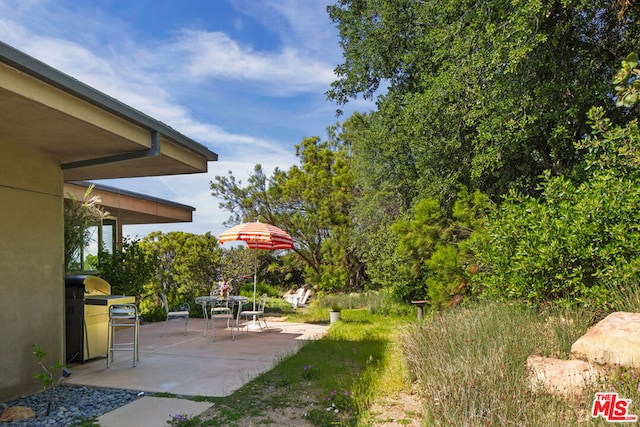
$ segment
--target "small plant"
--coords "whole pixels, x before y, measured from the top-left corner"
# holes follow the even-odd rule
[[[638,393],[640,393],[640,378],[637,372],[632,370],[632,369],[616,363],[616,371],[611,381],[611,385],[616,392],[628,397],[633,397]]]
[[[316,370],[315,369],[314,370],[312,365],[304,365],[303,367],[302,378],[306,380],[310,380],[318,378],[318,374]]]
[[[170,419],[166,423],[171,426],[188,427],[193,426],[197,426],[201,425],[201,421],[199,417],[191,417],[186,414],[177,414],[173,415],[170,415]]]
[[[39,346],[35,345],[32,345],[33,354],[36,358],[38,363],[44,372],[36,374],[33,377],[41,382],[44,391],[49,390],[50,395],[46,413],[47,417],[50,413],[54,394],[54,390],[56,386],[56,374],[59,372],[68,377],[70,373],[61,362],[60,359],[56,359],[54,365],[48,368],[43,364],[43,360],[48,353]]]
[[[342,308],[339,304],[334,304],[336,303],[332,304],[331,309],[332,312],[341,312]]]
[[[304,415],[314,426],[337,425],[351,425],[352,418],[353,414],[351,413],[355,407],[355,402],[353,399],[353,393],[348,391],[340,392],[337,390],[332,390],[324,402],[328,405],[323,409],[313,409]]]
[[[336,391],[338,390],[333,390],[327,399],[329,403],[329,407],[326,408],[326,411],[331,411],[337,414],[341,411],[347,411],[353,408],[353,393],[347,391],[341,392]]]

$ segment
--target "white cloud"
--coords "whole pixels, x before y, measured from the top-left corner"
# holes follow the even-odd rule
[[[285,95],[322,89],[328,87],[335,77],[331,66],[309,57],[294,48],[286,48],[277,52],[256,52],[249,46],[244,46],[223,33],[185,30],[175,44],[175,48],[188,53],[185,68],[187,73],[197,80],[214,77],[230,80],[245,80],[266,83],[265,89],[267,93]]]

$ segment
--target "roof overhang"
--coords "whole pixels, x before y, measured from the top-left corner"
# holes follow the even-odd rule
[[[91,196],[98,196],[100,200],[100,206],[109,212],[109,217],[117,218],[120,225],[192,222],[192,216],[195,208],[185,205],[150,196],[100,184],[93,183],[94,187],[91,192]],[[70,198],[69,194],[73,195],[76,200],[83,200],[86,191],[92,183],[83,181],[65,182],[64,187],[65,198]]]
[[[101,179],[166,175],[207,172],[207,161],[216,161],[218,156],[204,146],[156,120],[5,44],[0,41],[0,115],[4,124],[0,128],[0,142],[4,140],[39,150],[55,157],[63,169],[65,181],[74,180]]]

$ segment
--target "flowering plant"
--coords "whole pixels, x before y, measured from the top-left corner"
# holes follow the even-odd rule
[[[640,393],[640,378],[637,372],[618,363],[616,365],[616,371],[611,380],[613,389],[621,393],[631,393],[635,392]]]
[[[353,404],[353,394],[345,390],[345,391],[341,393],[334,389],[330,394],[327,400],[330,404],[326,409],[326,411],[332,411],[337,414],[342,410],[349,410]]]
[[[318,377],[317,372],[313,367],[312,365],[304,365],[303,367],[302,378],[308,380],[314,379]]]
[[[172,426],[185,427],[196,426],[200,425],[201,420],[197,417],[191,418],[185,414],[177,414],[173,415],[169,414],[170,418],[167,422],[168,425]]]
[[[352,425],[352,417],[354,416],[356,408],[356,403],[352,392],[346,391],[341,392],[334,390],[329,393],[329,397],[323,398],[323,404],[318,408],[313,408],[303,416],[315,425]],[[329,405],[322,409],[325,404]]]

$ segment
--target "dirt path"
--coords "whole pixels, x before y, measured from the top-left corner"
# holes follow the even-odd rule
[[[422,406],[416,393],[401,392],[396,396],[382,398],[371,407],[371,427],[420,427],[422,420]],[[268,411],[262,411],[261,415],[257,417],[247,415],[235,421],[238,427],[274,426],[291,427],[313,427],[310,422],[304,418],[305,408],[289,407]],[[218,409],[214,406],[201,415],[200,419],[207,420],[213,418],[218,414]]]

